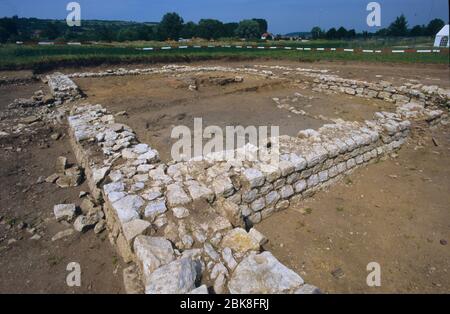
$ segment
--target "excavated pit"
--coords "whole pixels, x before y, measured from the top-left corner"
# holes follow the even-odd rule
[[[280,79],[272,71],[264,70],[183,67],[169,66],[161,69],[75,74],[68,76],[57,74],[48,77],[49,85],[56,96],[63,100],[75,100],[81,96],[80,86],[73,83],[69,77],[82,81],[89,77],[118,77],[130,82],[130,77],[152,74],[177,77],[172,85],[158,76],[159,89],[162,98],[170,93],[172,103],[187,107],[186,102],[202,103],[204,99],[220,99],[216,87],[223,87],[228,99],[235,95],[244,111],[256,111],[256,107],[248,109],[243,93],[257,101],[256,96],[247,94],[271,87],[281,96],[269,98],[273,109],[295,119],[297,129],[293,134],[288,131],[280,137],[280,163],[269,165],[260,161],[235,161],[219,162],[209,159],[175,163],[162,160],[152,141],[146,144],[134,129],[118,122],[119,117],[128,116],[131,122],[134,116],[128,113],[129,107],[113,108],[83,103],[75,104],[69,117],[70,138],[79,163],[85,168],[86,176],[93,195],[98,201],[103,201],[110,239],[126,262],[136,262],[145,293],[204,293],[207,286],[217,293],[313,293],[318,289],[305,283],[300,276],[284,266],[270,252],[263,252],[262,246],[267,242],[264,236],[252,227],[276,213],[288,209],[291,205],[308,199],[318,191],[338,182],[346,175],[361,167],[397,151],[405,142],[410,134],[411,120],[436,126],[446,115],[438,106],[448,106],[449,91],[435,86],[411,85],[396,87],[387,82],[373,83],[345,79],[319,71],[273,67],[273,69],[302,73],[308,79],[292,81]],[[328,115],[313,113],[314,96],[308,96],[309,89],[339,101],[364,98],[360,111],[352,122],[341,119],[346,110],[341,112],[328,108]],[[100,102],[92,88],[84,92],[88,101]],[[267,287],[267,283],[281,276],[287,285]],[[215,74],[206,78],[193,78],[192,72],[207,72],[212,70]],[[255,86],[255,77],[276,83]],[[183,275],[183,286],[173,286],[173,279]],[[116,99],[115,95],[102,90],[103,100]],[[182,89],[182,101],[170,89]],[[319,123],[311,127],[304,121],[307,117]],[[207,122],[218,121],[208,116],[209,111],[198,111],[206,115]],[[294,91],[293,86],[306,92],[295,92],[293,96],[282,96]],[[152,84],[143,79],[147,91],[152,90]],[[281,81],[287,82],[290,89],[281,88]],[[209,106],[213,112],[222,105],[220,101],[216,106]],[[250,84],[245,86],[233,91],[240,83]],[[242,74],[231,79],[229,73]],[[230,123],[222,117],[222,126]],[[265,91],[257,96],[269,96]],[[158,116],[155,125],[164,117]],[[303,101],[303,108],[295,106]],[[216,72],[227,72],[228,77]],[[198,95],[204,89],[206,95]],[[332,117],[331,111],[340,118]]]
[[[158,150],[162,159],[167,162],[171,160],[170,149],[175,140],[171,138],[171,132],[174,126],[185,125],[193,131],[194,118],[202,117],[204,127],[212,125],[218,126],[225,131],[226,126],[279,126],[280,135],[296,136],[300,129],[316,129],[336,118],[340,118],[349,121],[359,121],[370,120],[376,111],[393,111],[394,105],[378,99],[368,99],[345,95],[330,95],[314,92],[307,85],[283,78],[269,78],[249,74],[220,72],[206,72],[201,71],[197,73],[141,75],[137,76],[113,76],[98,78],[73,78],[87,96],[88,102],[102,104],[113,113],[126,112],[126,115],[117,116],[116,121],[132,126],[139,139]],[[222,85],[221,81],[233,79],[240,76],[244,81]],[[198,83],[198,90],[189,90],[189,86]]]

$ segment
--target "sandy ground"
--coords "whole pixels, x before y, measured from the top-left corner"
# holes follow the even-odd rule
[[[271,217],[257,226],[270,240],[266,248],[284,263],[300,273],[307,282],[317,285],[326,293],[429,292],[446,293],[450,291],[449,261],[450,183],[450,127],[442,127],[431,131],[425,128],[414,130],[412,140],[394,156],[356,171],[337,184],[307,200]],[[48,136],[55,131],[65,133],[65,129],[37,123],[34,132],[0,138],[0,183],[0,292],[61,293],[123,293],[122,264],[104,233],[96,236],[92,231],[52,243],[51,236],[68,227],[54,220],[52,210],[56,203],[80,203],[79,192],[87,189],[86,183],[76,188],[61,189],[50,183],[37,183],[39,177],[53,174],[55,158],[62,155],[75,162],[67,138],[54,141]],[[205,125],[280,125],[281,134],[295,135],[300,129],[321,127],[326,122],[313,116],[363,121],[379,110],[390,110],[393,106],[383,102],[342,95],[329,95],[314,93],[299,84],[244,75],[244,82],[220,86],[210,83],[210,78],[227,77],[229,73],[203,73],[203,82],[195,93],[187,89],[193,75],[148,77],[114,77],[102,79],[78,79],[77,82],[92,103],[100,103],[113,112],[126,111],[128,115],[117,117],[136,131],[140,140],[150,144],[160,151],[164,160],[170,160],[171,131],[174,125],[192,126],[193,117],[202,117]],[[399,84],[419,80],[423,83],[450,87],[449,70],[440,66],[424,66],[330,62],[309,63],[261,61],[260,64],[327,69],[341,76],[372,81],[385,79]],[[17,86],[0,86],[0,110],[5,113],[7,105],[18,97],[30,97],[36,90],[47,88],[39,82]],[[308,116],[299,116],[277,108],[271,98],[292,97],[296,91],[305,96],[291,105],[306,112]],[[65,282],[68,262],[79,262],[82,269],[82,288],[69,288]],[[382,287],[370,288],[366,285],[367,263],[375,261],[382,266]],[[30,240],[31,234],[25,229],[18,229],[22,221],[42,234],[41,240]],[[252,65],[256,62],[237,63],[207,62],[201,64],[239,66]],[[0,76],[27,77],[30,73],[0,72]],[[14,117],[1,115],[1,123],[9,123]],[[64,72],[82,71],[87,69],[60,69]],[[145,67],[149,65],[132,65],[127,68]],[[434,146],[432,138],[439,144]]]

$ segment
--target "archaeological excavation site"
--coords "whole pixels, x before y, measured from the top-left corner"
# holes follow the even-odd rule
[[[302,63],[291,61],[214,61],[167,64],[62,68],[38,75],[25,71],[4,72],[0,78],[1,213],[0,218],[0,292],[172,294],[316,294],[339,293],[442,293],[450,291],[450,253],[448,249],[450,213],[450,133],[448,114],[450,99],[448,68],[437,66],[401,65],[396,66],[337,62]],[[194,133],[195,118],[202,118],[203,129],[209,126],[224,130],[229,126],[279,127],[279,134],[268,138],[263,148],[274,153],[277,163],[252,158],[218,159],[216,153],[175,160],[173,129],[181,125]],[[369,264],[381,267],[382,286],[375,287],[368,284]],[[233,149],[234,156],[245,153],[256,156],[262,147],[246,144]],[[82,287],[70,285],[67,275],[80,267]]]

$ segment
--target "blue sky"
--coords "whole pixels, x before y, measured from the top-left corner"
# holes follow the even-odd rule
[[[197,22],[202,18],[215,18],[226,22],[237,21],[249,18],[264,18],[268,20],[270,32],[279,33],[284,33],[296,31],[309,31],[312,27],[317,25],[326,29],[336,26],[342,26],[359,30],[370,30],[365,23],[367,14],[366,7],[371,0],[225,0],[82,0],[78,0],[82,9],[82,18],[87,19],[129,20],[136,21],[159,21],[164,13],[174,11],[178,13],[187,21]],[[382,27],[386,27],[394,18],[403,12],[411,25],[428,23],[430,19],[438,17],[448,22],[448,0],[378,0],[382,9]],[[65,9],[70,0],[0,0],[0,16],[11,16],[65,19],[67,13]]]

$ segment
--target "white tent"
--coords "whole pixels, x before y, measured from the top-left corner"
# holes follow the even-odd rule
[[[436,47],[445,47],[449,48],[449,26],[447,23],[436,35],[434,45]]]

